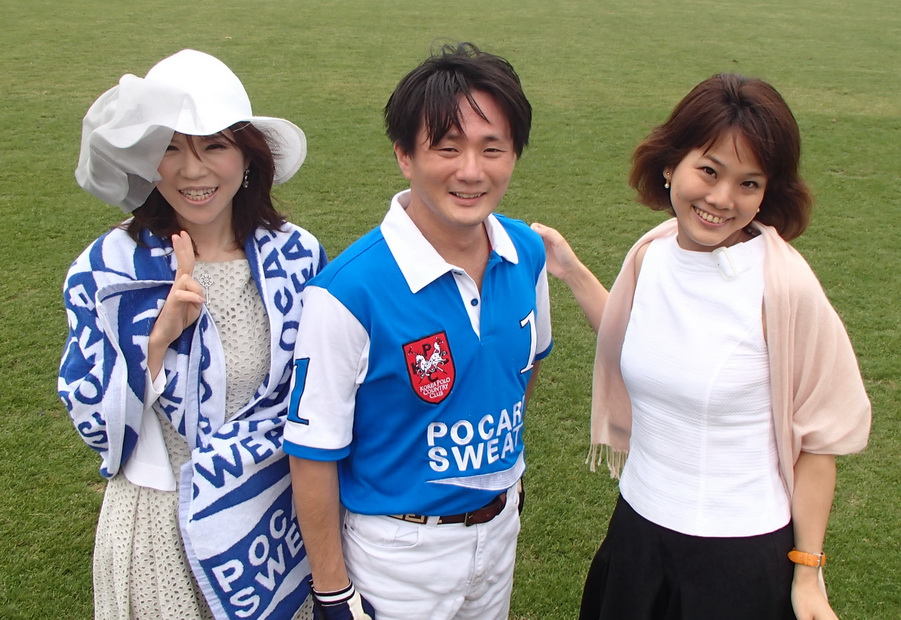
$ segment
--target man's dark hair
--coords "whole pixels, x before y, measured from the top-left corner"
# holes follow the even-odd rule
[[[501,57],[481,51],[474,44],[465,42],[454,45],[446,44],[401,80],[387,102],[384,112],[387,136],[403,153],[413,154],[421,126],[425,128],[429,146],[438,142],[453,128],[461,131],[460,97],[464,96],[474,111],[487,121],[485,115],[475,102],[473,92],[482,92],[490,95],[505,114],[508,121],[516,155],[520,156],[528,143],[532,114],[532,108],[523,91],[519,77],[509,62]]]

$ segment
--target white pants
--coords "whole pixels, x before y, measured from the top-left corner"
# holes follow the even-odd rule
[[[489,522],[468,527],[461,524],[415,524],[385,516],[374,516],[346,513],[343,541],[347,569],[356,587],[375,609],[378,620],[507,620],[509,612],[517,539],[520,528],[518,507],[520,498],[515,486],[509,492],[505,509]]]

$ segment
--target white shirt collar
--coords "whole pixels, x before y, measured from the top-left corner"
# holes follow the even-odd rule
[[[449,271],[460,269],[446,262],[426,239],[405,211],[410,201],[410,189],[397,193],[391,201],[391,205],[380,226],[381,232],[407,283],[414,294]],[[503,226],[492,213],[484,220],[492,250],[502,258],[514,264],[518,263],[518,256],[515,246]]]

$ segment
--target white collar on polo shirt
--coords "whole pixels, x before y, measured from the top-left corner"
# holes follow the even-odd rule
[[[404,209],[410,202],[410,189],[397,193],[391,201],[391,205],[380,226],[382,234],[401,270],[412,292],[417,292],[449,271],[460,270],[457,266],[447,263],[421,233]],[[515,247],[506,230],[494,215],[490,214],[485,221],[488,235],[492,250],[505,260],[514,264],[518,263],[518,255]]]

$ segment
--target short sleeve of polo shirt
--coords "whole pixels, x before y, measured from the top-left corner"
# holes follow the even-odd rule
[[[549,354],[552,346],[552,331],[550,315],[550,310],[549,289],[546,266],[542,269],[536,285],[536,308],[537,312],[536,323],[537,349],[536,360],[541,360]]]
[[[304,309],[298,332],[288,414],[284,435],[284,450],[290,455],[311,460],[334,461],[344,458],[349,452],[353,429],[355,398],[358,387],[366,376],[369,347],[369,338],[364,328],[344,305],[326,290],[317,286],[308,286],[304,292]]]

